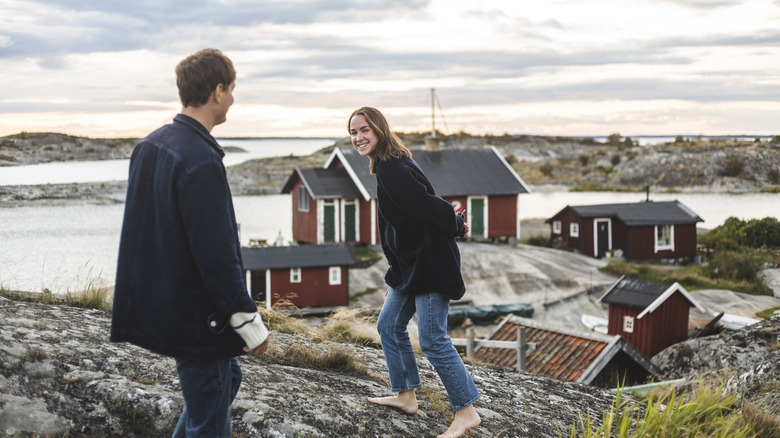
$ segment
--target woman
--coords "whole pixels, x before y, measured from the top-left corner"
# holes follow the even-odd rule
[[[447,392],[451,404],[456,413],[452,425],[439,437],[458,438],[480,423],[480,418],[472,404],[479,398],[479,393],[447,333],[448,300],[461,298],[466,293],[460,270],[460,255],[455,239],[468,233],[468,226],[449,203],[436,195],[430,182],[412,157],[411,153],[391,130],[383,114],[375,108],[363,107],[353,112],[347,123],[353,146],[360,155],[370,157],[370,172],[377,175],[378,220],[381,244],[389,265],[385,280],[389,287],[386,299],[378,319],[378,329],[389,373],[392,391],[399,394],[390,397],[368,398],[369,402],[396,408],[408,414],[415,414],[418,409],[415,391],[421,384],[415,356],[407,330],[408,321],[417,313],[420,347],[436,370]]]

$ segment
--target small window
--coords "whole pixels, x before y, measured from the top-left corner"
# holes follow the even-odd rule
[[[554,221],[553,224],[553,233],[556,234],[561,234],[561,221]]]
[[[290,282],[293,283],[301,283],[301,269],[299,268],[291,268],[290,271]]]
[[[341,283],[341,268],[337,266],[335,267],[330,267],[329,270],[329,285],[340,285]]]
[[[623,331],[629,333],[633,333],[634,327],[634,317],[632,316],[624,316]]]
[[[570,237],[578,237],[579,235],[579,224],[575,223],[571,223],[570,225],[570,229],[569,231]]]
[[[656,252],[660,250],[674,250],[674,226],[669,224],[664,225],[659,225],[655,227],[655,246]]]
[[[300,185],[298,188],[298,210],[308,212],[309,210],[309,194],[304,185]]]

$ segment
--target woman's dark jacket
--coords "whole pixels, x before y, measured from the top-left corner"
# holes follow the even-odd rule
[[[120,240],[110,339],[114,342],[129,342],[157,353],[174,357],[207,360],[243,355],[244,340],[229,326],[229,317],[236,312],[257,312],[257,307],[247,292],[244,279],[239,237],[231,196],[222,159],[224,152],[207,130],[193,118],[180,114],[171,123],[153,132],[136,146],[131,157],[124,217]]]
[[[382,248],[389,264],[385,278],[386,284],[403,294],[414,295],[435,292],[454,300],[460,299],[465,294],[465,286],[461,275],[460,254],[455,238],[464,235],[464,221],[454,210],[452,205],[435,194],[433,187],[416,162],[409,158],[391,158],[385,161],[379,160],[376,167],[379,229]]]

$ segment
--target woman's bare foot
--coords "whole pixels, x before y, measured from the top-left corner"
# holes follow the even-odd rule
[[[418,410],[418,404],[416,399],[415,390],[408,390],[399,393],[397,396],[393,396],[377,398],[367,398],[368,402],[391,407],[398,409],[407,414],[412,415],[416,414]]]
[[[463,409],[456,411],[455,417],[451,425],[443,434],[438,436],[437,438],[455,438],[460,437],[473,428],[474,428],[480,424],[481,419],[472,404]]]

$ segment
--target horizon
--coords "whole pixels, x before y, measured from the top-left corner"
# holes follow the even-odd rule
[[[780,0],[624,0],[559,0],[547,2],[504,0],[403,0],[395,2],[342,1],[301,3],[276,0],[263,2],[201,1],[72,2],[64,0],[6,0],[0,3],[3,25],[0,31],[0,82],[4,90],[0,103],[0,136],[25,131],[43,131],[98,138],[139,138],[171,120],[180,108],[173,69],[183,57],[205,47],[217,47],[232,59],[237,71],[235,100],[226,122],[213,130],[215,137],[338,138],[346,134],[346,119],[353,109],[368,105],[381,109],[395,131],[425,132],[436,118],[436,127],[447,135],[461,131],[478,135],[526,132],[552,137],[598,137],[618,133],[625,136],[728,135],[775,136],[780,108]],[[170,13],[184,7],[188,14]]]

